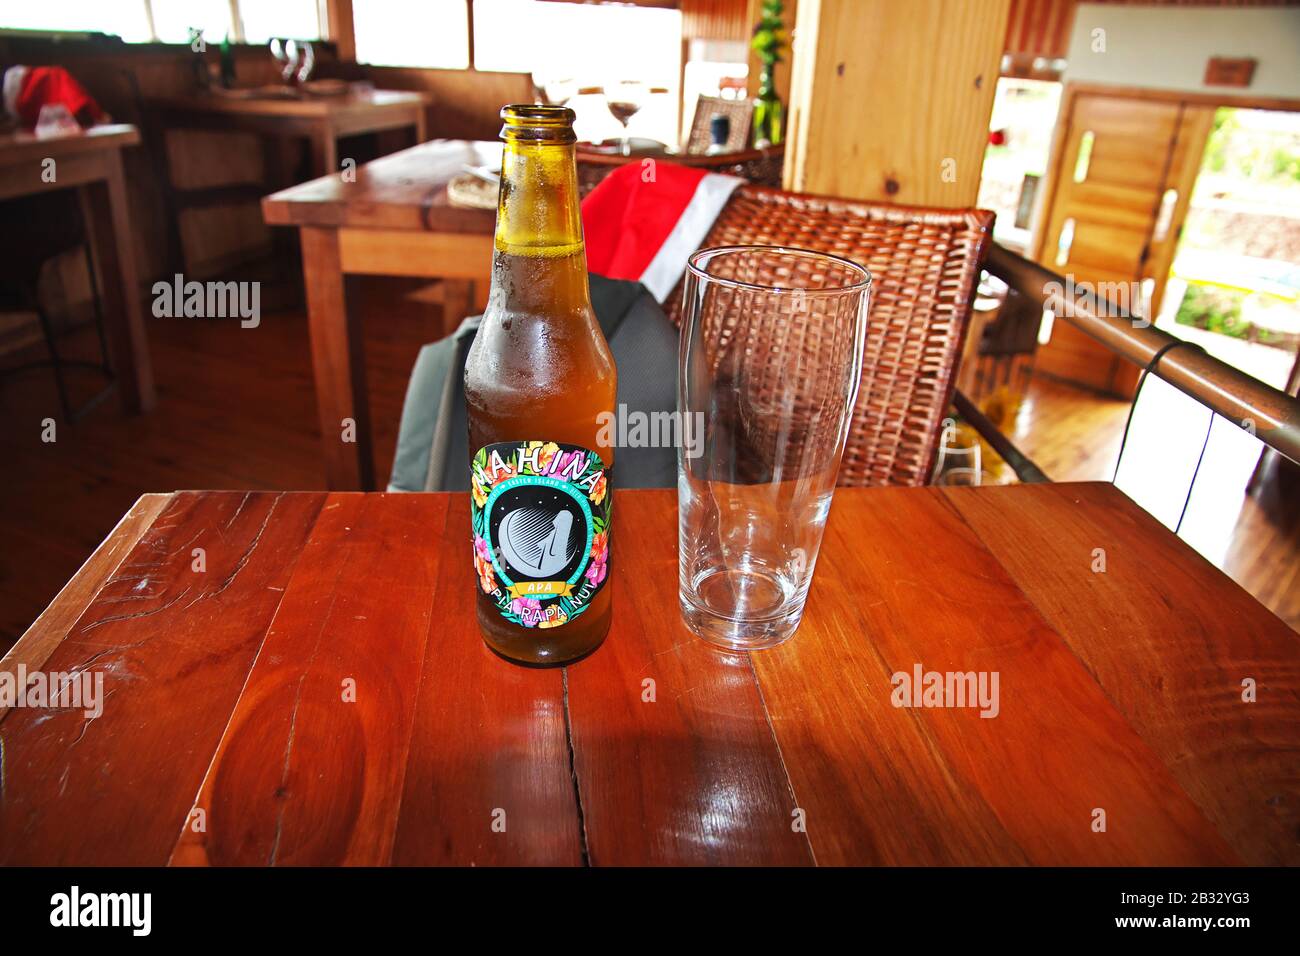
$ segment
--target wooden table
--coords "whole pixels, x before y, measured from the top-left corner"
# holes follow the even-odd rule
[[[340,490],[374,489],[372,434],[367,396],[360,317],[347,308],[345,276],[361,274],[447,279],[444,312],[462,317],[485,295],[491,264],[495,211],[454,207],[447,202],[446,184],[466,166],[500,162],[500,143],[443,140],[430,142],[371,161],[358,169],[354,183],[335,174],[278,192],[262,200],[267,224],[299,227],[317,398],[328,486]],[[355,442],[340,441],[343,419],[355,422]]]
[[[342,96],[302,96],[294,98],[263,96],[235,97],[203,92],[149,100],[146,107],[161,121],[164,128],[237,129],[277,137],[304,137],[311,143],[313,175],[319,176],[340,171],[336,140],[343,136],[406,128],[412,128],[416,144],[425,140],[427,96],[417,92],[361,89]]]
[[[614,565],[615,621],[606,643],[582,663],[551,671],[507,665],[482,646],[474,616],[468,505],[464,495],[187,492],[144,496],[0,666],[105,674],[103,715],[88,721],[81,710],[15,708],[0,716],[4,769],[0,862],[51,864],[667,864],[672,863],[913,864],[1264,864],[1300,862],[1300,646],[1297,635],[1109,484],[1065,484],[985,488],[838,490],[804,621],[791,642],[753,656],[720,653],[687,633],[676,611],[676,507],[672,491],[620,492]],[[973,708],[895,708],[891,674],[924,670],[999,673],[998,716],[986,720]],[[1256,702],[1242,701],[1244,679],[1255,681]]]
[[[135,257],[135,235],[131,225],[120,151],[141,142],[136,128],[129,125],[103,125],[70,136],[42,139],[25,132],[0,135],[0,201],[58,189],[78,188],[101,297],[107,341],[123,409],[129,413],[151,410],[155,403],[154,384],[140,298],[141,294]]]

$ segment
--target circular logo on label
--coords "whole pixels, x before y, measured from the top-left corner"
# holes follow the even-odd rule
[[[575,549],[570,534],[573,524],[573,515],[567,510],[561,510],[557,513],[530,507],[518,507],[504,516],[498,529],[499,543],[506,560],[513,566],[535,577],[549,577],[557,574],[567,566],[573,558]]]
[[[501,562],[506,582],[565,580],[582,572],[587,557],[588,519],[579,502],[579,493],[568,484],[551,487],[529,483],[528,478],[515,478],[517,484],[505,483],[488,508],[487,540]]]

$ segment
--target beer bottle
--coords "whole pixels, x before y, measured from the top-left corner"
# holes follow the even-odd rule
[[[523,664],[547,666],[575,660],[599,646],[612,621],[609,572],[614,449],[599,426],[614,411],[616,387],[615,365],[590,303],[574,153],[573,110],[520,104],[502,109],[504,151],[488,306],[466,361],[465,382],[471,461],[471,503],[478,622],[486,644],[500,655]]]

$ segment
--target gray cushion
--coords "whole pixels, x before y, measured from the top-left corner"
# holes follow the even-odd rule
[[[404,404],[389,491],[448,491],[469,490],[469,452],[463,376],[465,362],[481,317],[467,318],[452,336],[423,347],[413,368]],[[648,291],[640,283],[606,279],[592,274],[590,280],[593,306],[618,368],[617,400],[627,411],[651,414],[676,410],[678,332]],[[676,448],[618,448],[614,473],[619,487],[674,487],[676,483]]]

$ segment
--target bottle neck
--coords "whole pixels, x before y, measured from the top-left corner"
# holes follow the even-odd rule
[[[499,254],[537,258],[562,258],[584,253],[574,146],[570,144],[520,142],[507,139],[503,154],[502,183],[499,197],[494,249]]]
[[[565,311],[565,307],[581,310],[590,307],[574,148],[572,144],[520,142],[507,138],[503,155],[502,182],[498,207],[491,299],[511,311],[532,312]]]

